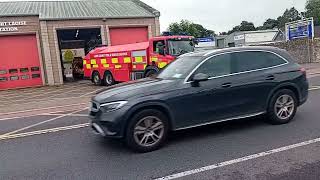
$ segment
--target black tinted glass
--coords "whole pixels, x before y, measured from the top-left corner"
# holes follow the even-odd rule
[[[30,76],[28,75],[22,75],[21,78],[23,80],[30,79]]]
[[[40,68],[38,67],[31,67],[31,71],[33,72],[36,71],[40,71]]]
[[[32,78],[34,79],[35,78],[40,78],[40,74],[32,74]]]
[[[20,72],[22,73],[26,73],[30,71],[29,70],[28,68],[20,68]]]
[[[12,81],[19,80],[19,76],[10,76],[10,80]]]
[[[18,73],[18,69],[9,69],[9,73],[12,74]]]
[[[226,75],[230,74],[232,72],[231,69],[231,55],[229,54],[225,54],[223,55],[215,56],[208,60],[199,67],[194,74],[201,73],[207,74],[210,77],[214,77]]]
[[[7,77],[0,77],[0,82],[7,81]]]
[[[283,59],[276,55],[272,53],[266,52],[239,52],[237,53],[233,53],[232,57],[232,61],[236,68],[235,69],[236,72],[242,72],[252,70],[260,69],[274,66],[279,65],[285,63]]]

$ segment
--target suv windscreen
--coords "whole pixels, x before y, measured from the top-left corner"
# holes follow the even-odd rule
[[[232,61],[235,65],[235,72],[241,72],[266,68],[275,66],[280,65],[286,63],[283,59],[273,53],[260,51],[247,51],[245,52],[241,52],[233,53],[232,56]]]
[[[178,56],[186,53],[193,52],[194,50],[194,45],[192,41],[188,40],[168,40],[168,42],[169,54],[174,56]]]
[[[196,56],[184,56],[186,57],[181,57],[176,60],[170,64],[164,69],[162,71],[157,77],[157,78],[166,79],[182,79],[186,78],[197,65],[203,60],[202,57]]]

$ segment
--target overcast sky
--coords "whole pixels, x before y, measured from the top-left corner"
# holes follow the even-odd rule
[[[242,20],[252,21],[256,26],[260,26],[268,18],[276,18],[281,15],[282,15],[286,8],[289,8],[293,6],[300,11],[304,11],[306,2],[306,0],[142,0],[142,1],[155,8],[161,12],[160,22],[161,26],[161,31],[165,31],[170,23],[186,19],[204,25],[208,29],[214,30],[216,32],[221,32],[230,30],[233,27],[240,24]]]

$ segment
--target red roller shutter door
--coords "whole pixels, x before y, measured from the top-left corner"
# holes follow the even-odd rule
[[[118,45],[129,44],[133,43],[144,42],[148,41],[148,27],[131,27],[125,28],[121,27],[123,28],[110,28],[110,35],[111,45]]]
[[[37,40],[35,35],[17,35],[13,36],[0,36],[0,89],[6,89],[26,87],[38,86],[43,84],[42,81],[39,57],[38,53]]]

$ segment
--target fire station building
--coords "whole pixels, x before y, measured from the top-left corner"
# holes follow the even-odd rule
[[[6,89],[47,85],[61,85],[69,74],[68,70],[74,68],[70,62],[77,58],[81,58],[95,47],[103,45],[119,45],[146,41],[151,37],[156,36],[160,34],[159,19],[160,13],[156,10],[144,3],[138,0],[73,0],[71,1],[31,1],[9,2],[0,2],[0,51],[1,55],[0,66],[0,89]]]

